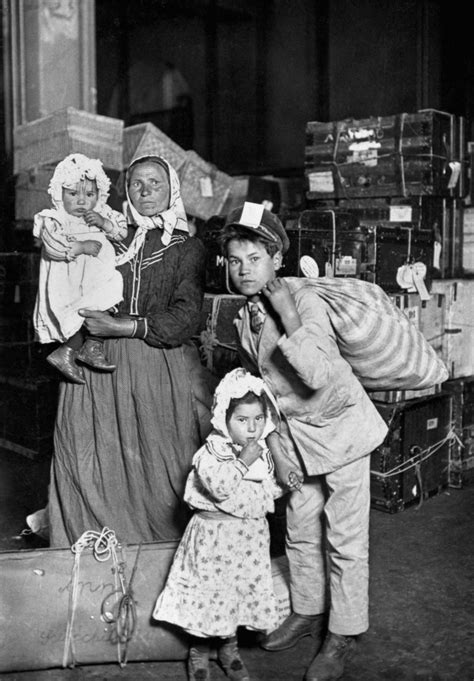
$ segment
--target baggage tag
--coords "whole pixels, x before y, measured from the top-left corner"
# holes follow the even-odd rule
[[[451,170],[451,175],[447,187],[449,189],[453,189],[455,188],[459,178],[461,170],[461,163],[457,161],[449,162],[449,166]]]
[[[313,172],[308,174],[309,190],[310,192],[321,193],[333,193],[335,190],[334,180],[333,176],[332,171],[324,171],[322,172]]]
[[[213,192],[212,181],[210,177],[204,177],[200,179],[200,186],[201,196],[204,198],[213,198]]]
[[[422,301],[426,301],[432,299],[427,289],[425,284],[424,279],[426,275],[426,267],[423,263],[419,262],[412,265],[413,282],[418,293]]]
[[[398,268],[396,279],[397,282],[400,287],[407,290],[407,292],[416,292],[420,295],[420,299],[423,301],[429,300],[431,297],[426,288],[424,281],[426,275],[427,269],[425,264],[421,262],[417,262],[409,265],[407,264]]]
[[[334,276],[334,271],[332,266],[331,263],[327,262],[325,264],[325,276],[333,278]]]
[[[337,258],[336,261],[335,270],[336,276],[355,276],[357,273],[357,260],[351,256],[342,256],[341,258]]]

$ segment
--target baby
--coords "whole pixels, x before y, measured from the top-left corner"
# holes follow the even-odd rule
[[[122,301],[123,283],[121,275],[115,268],[115,252],[111,241],[122,241],[127,234],[127,224],[124,216],[106,204],[111,183],[98,159],[92,159],[75,152],[56,165],[48,190],[54,207],[35,214],[33,233],[42,243],[38,291],[33,316],[36,338],[41,344],[58,341],[62,344],[47,357],[47,361],[58,369],[71,382],[85,384],[85,376],[80,363],[100,371],[114,371],[115,365],[108,363],[103,351],[103,339],[86,335],[83,326],[84,318],[77,313],[80,308],[107,310]]]

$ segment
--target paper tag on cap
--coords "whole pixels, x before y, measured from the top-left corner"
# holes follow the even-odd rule
[[[262,204],[258,204],[249,202],[245,202],[243,208],[239,224],[251,227],[256,228],[261,224],[264,210],[264,206]]]

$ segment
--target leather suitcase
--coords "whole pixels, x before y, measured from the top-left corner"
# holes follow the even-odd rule
[[[360,225],[354,216],[345,212],[327,209],[302,211],[298,220],[287,221],[286,226],[290,242],[290,249],[285,256],[281,272],[283,276],[301,276],[300,258],[304,255],[311,256],[317,263],[319,270],[319,276],[354,277],[377,284],[387,292],[398,292],[404,289],[397,279],[399,268],[413,266],[420,272],[427,291],[429,289],[434,270],[433,265],[434,242],[430,233],[403,226],[392,227],[383,223],[370,226]],[[408,291],[417,289],[413,286]]]
[[[438,493],[448,485],[448,466],[454,439],[452,427],[452,396],[442,393],[431,397],[394,404],[373,402],[389,427],[389,431],[384,441],[371,455],[371,503],[374,508],[391,513],[399,512]]]
[[[316,209],[302,211],[296,219],[288,220],[285,225],[290,241],[290,248],[284,257],[281,276],[302,276],[300,260],[303,255],[311,256],[317,263],[319,270],[319,276],[344,276],[361,278],[370,281],[374,281],[375,253],[369,228],[360,227],[356,217],[347,212],[329,209]]]
[[[233,321],[238,311],[246,302],[245,296],[238,295],[205,293],[202,311],[202,318],[201,329],[198,343],[203,363],[215,376],[222,377],[226,373],[239,365],[236,342],[237,338]]]
[[[211,293],[238,294],[232,288],[228,272],[228,268],[226,260],[221,251],[218,240],[223,226],[225,222],[225,217],[221,216],[214,216],[205,222],[198,225],[197,232],[197,236],[203,243],[206,251],[205,270],[205,276],[204,291]]]
[[[371,117],[359,120],[347,119],[335,122],[307,122],[306,127],[305,170],[308,186],[307,199],[427,195],[450,196],[462,196],[465,189],[465,183],[461,177],[465,171],[463,145],[460,140],[463,136],[464,124],[455,115],[434,110],[425,110],[414,113],[403,113],[381,117]]]

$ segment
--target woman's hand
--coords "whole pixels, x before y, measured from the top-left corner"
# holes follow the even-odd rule
[[[274,311],[279,315],[287,336],[289,336],[297,330],[302,325],[301,320],[294,301],[287,284],[283,279],[276,278],[268,281],[262,289],[261,293],[269,302]]]
[[[81,309],[77,312],[85,318],[84,324],[91,335],[102,337],[131,337],[135,329],[135,324],[133,320],[127,319],[116,318],[112,316],[107,312],[96,310]]]
[[[76,241],[72,244],[71,249],[71,253],[75,256],[82,254],[90,255],[94,257],[97,257],[102,247],[102,242],[95,240],[85,240],[83,241]]]

